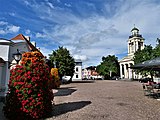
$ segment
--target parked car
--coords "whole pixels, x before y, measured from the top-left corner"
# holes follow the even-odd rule
[[[62,83],[63,83],[66,84],[64,83],[69,83],[69,81],[71,77],[72,76],[63,76],[62,79]]]

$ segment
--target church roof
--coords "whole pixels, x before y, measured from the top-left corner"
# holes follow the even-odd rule
[[[131,30],[131,33],[134,29],[135,30],[139,31],[139,29],[135,27]]]

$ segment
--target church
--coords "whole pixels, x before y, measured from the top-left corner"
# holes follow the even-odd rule
[[[120,69],[120,78],[123,79],[139,79],[139,75],[135,74],[135,72],[130,68],[133,64],[134,66],[134,62],[133,60],[134,54],[137,50],[141,50],[144,49],[144,41],[145,39],[141,36],[143,35],[139,34],[139,29],[135,27],[131,30],[131,36],[129,36],[128,41],[128,52],[127,56],[126,56],[119,61]]]

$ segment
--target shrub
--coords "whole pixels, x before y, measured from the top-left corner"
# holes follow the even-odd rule
[[[58,73],[58,69],[57,68],[53,68],[51,69],[51,73],[53,80],[52,78],[51,84],[52,86],[50,87],[55,88],[59,88],[60,86],[60,79]]]
[[[10,71],[9,89],[6,98],[6,102],[4,108],[4,114],[5,114],[7,118],[17,120],[26,119],[24,120],[33,119],[38,119],[47,116],[52,110],[52,106],[53,94],[49,87],[50,74],[48,66],[44,63],[43,56],[38,52],[27,52],[23,54],[21,65],[22,66],[18,65]]]

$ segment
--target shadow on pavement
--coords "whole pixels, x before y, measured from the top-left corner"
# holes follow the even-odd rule
[[[53,108],[53,111],[52,116],[58,116],[64,114],[68,112],[72,112],[72,111],[80,109],[92,103],[90,102],[92,101],[81,101],[77,102],[72,102],[55,105]]]
[[[70,95],[74,92],[78,90],[75,89],[67,88],[61,88],[57,89],[59,91],[53,95],[55,96],[66,96]]]

